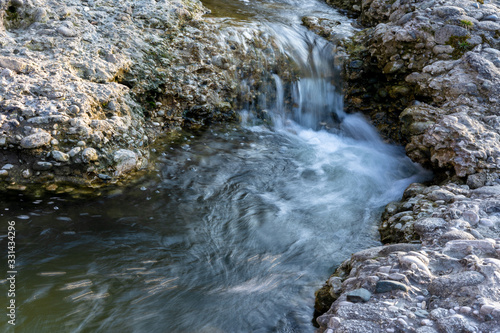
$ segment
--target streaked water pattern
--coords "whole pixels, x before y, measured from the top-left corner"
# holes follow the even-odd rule
[[[322,9],[325,16],[333,11],[317,1],[261,1],[251,2],[220,0],[218,4],[232,4],[245,13],[249,24],[259,24],[266,32],[280,37],[282,50],[303,67],[300,81],[286,84],[276,72],[271,84],[264,93],[278,97],[267,106],[274,125],[265,125],[253,116],[252,110],[241,110],[243,124],[222,126],[195,133],[186,133],[180,142],[166,142],[158,148],[157,172],[128,187],[96,199],[73,199],[57,196],[34,199],[20,195],[4,197],[1,204],[0,219],[15,219],[18,230],[18,332],[313,332],[312,319],[315,291],[342,261],[358,250],[379,244],[377,221],[385,204],[399,198],[410,183],[428,178],[429,174],[407,159],[402,148],[385,144],[361,115],[346,115],[342,109],[342,99],[334,78],[336,69],[332,64],[333,51],[327,42],[312,35],[297,23],[304,12]],[[10,327],[2,322],[1,331],[12,332]]]

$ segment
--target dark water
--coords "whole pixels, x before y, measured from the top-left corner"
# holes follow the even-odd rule
[[[166,143],[158,148],[159,159],[156,173],[146,177],[132,186],[96,199],[71,199],[62,197],[26,198],[21,195],[4,197],[1,204],[2,235],[8,220],[16,220],[18,273],[16,301],[18,306],[16,332],[314,332],[311,323],[315,291],[338,265],[355,251],[379,244],[376,222],[385,204],[400,197],[404,189],[412,182],[424,179],[428,175],[406,158],[402,149],[384,144],[371,127],[361,117],[342,113],[342,100],[331,80],[332,75],[313,75],[329,69],[330,58],[313,66],[302,58],[312,37],[294,22],[299,20],[299,14],[289,14],[300,2],[258,2],[218,1],[219,7],[231,3],[242,10],[253,12],[256,18],[270,10],[290,24],[264,25],[263,29],[277,33],[282,37],[283,52],[288,52],[305,67],[303,79],[291,87],[293,107],[287,108],[284,102],[284,88],[279,75],[275,76],[274,94],[279,98],[268,107],[275,124],[273,128],[255,125],[251,113],[243,111],[244,124],[225,126],[194,134],[186,134],[182,143]],[[336,131],[319,130],[315,124],[334,112],[342,122]],[[311,50],[319,60],[328,49],[325,41],[318,40],[319,51]],[[319,1],[300,1],[301,9],[321,7]],[[11,327],[2,321],[0,330],[12,333]],[[6,249],[5,236],[0,243]],[[215,1],[205,1],[215,7]],[[287,13],[284,18],[276,13]]]

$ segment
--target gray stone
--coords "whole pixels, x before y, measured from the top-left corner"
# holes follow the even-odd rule
[[[495,31],[500,30],[500,24],[492,21],[483,21],[478,23],[478,28],[484,30],[491,31]]]
[[[15,58],[5,57],[0,57],[0,67],[6,68],[18,73],[20,73],[24,72],[27,68],[27,64],[23,61]]]
[[[70,157],[74,157],[79,154],[82,149],[81,147],[74,147],[76,148],[72,148],[68,153],[68,154]]]
[[[351,291],[346,294],[347,299],[348,301],[356,303],[361,302],[368,302],[371,297],[371,293],[367,290],[363,288],[359,288]]]
[[[10,170],[14,168],[14,165],[10,164],[6,164],[1,168],[4,170]]]
[[[432,280],[428,287],[429,292],[436,295],[445,296],[457,292],[460,288],[468,286],[474,286],[479,284],[483,282],[485,278],[481,273],[474,271],[466,271],[460,273],[439,277]]]
[[[429,315],[428,311],[421,309],[419,309],[415,311],[415,314],[417,317],[424,318],[428,317]]]
[[[401,281],[405,279],[407,277],[403,274],[399,273],[391,273],[393,274],[389,274],[388,277],[390,280]]]
[[[451,16],[466,15],[466,13],[463,8],[452,6],[443,6],[439,7],[435,7],[433,11],[436,15],[441,16],[439,17],[447,18]]]
[[[66,26],[62,26],[58,28],[57,27],[57,32],[66,37],[75,37],[79,34],[73,29],[69,28]]]
[[[21,147],[29,149],[39,148],[44,146],[49,145],[52,138],[50,134],[44,131],[43,131],[30,135],[26,137],[21,140]]]
[[[478,330],[468,322],[468,320],[461,315],[455,315],[438,320],[437,325],[440,331],[444,333],[454,333],[458,332],[467,333],[474,333]]]
[[[409,287],[406,285],[400,282],[393,281],[387,280],[381,280],[377,282],[375,292],[378,293],[384,293],[389,292],[395,290],[401,290],[405,292],[409,292]]]
[[[447,202],[451,202],[455,195],[449,191],[443,189],[439,189],[432,192],[428,195],[428,198],[434,201],[443,200],[443,201]]]
[[[9,174],[10,173],[6,170],[2,169],[0,171],[0,177],[7,177]]]
[[[493,14],[489,15],[488,15],[484,17],[483,16],[483,20],[488,21],[499,21],[499,17],[497,15]]]
[[[484,185],[486,181],[486,174],[484,173],[478,173],[470,175],[469,175],[467,179],[467,185],[472,189],[476,189],[480,187],[484,186]]]
[[[416,329],[416,333],[438,333],[438,331],[432,327],[428,326],[423,326]]]
[[[39,171],[44,171],[49,170],[52,168],[53,164],[49,162],[39,161],[35,163],[34,162],[33,168],[34,170]]]
[[[464,28],[458,26],[452,25],[446,25],[435,32],[435,39],[436,43],[441,44],[446,44],[452,36],[453,37],[464,37],[468,35],[468,30]]]
[[[441,229],[447,226],[447,221],[441,218],[426,218],[419,220],[414,223],[414,230],[421,234],[425,234],[433,231],[437,229]]]
[[[65,162],[69,161],[69,155],[63,152],[56,150],[55,150],[51,152],[51,155],[54,160],[61,162]]]
[[[83,150],[82,154],[82,158],[85,162],[89,162],[98,160],[98,156],[97,151],[93,148],[87,148]]]
[[[116,175],[120,175],[123,173],[129,172],[133,170],[137,167],[138,159],[137,154],[130,150],[120,149],[114,153],[113,158],[116,163],[117,163],[116,168]]]
[[[443,54],[441,53],[451,54],[454,50],[454,48],[450,45],[436,45],[435,47],[434,45],[433,52],[436,54]]]

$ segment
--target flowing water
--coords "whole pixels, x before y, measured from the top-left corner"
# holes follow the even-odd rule
[[[285,84],[278,74],[274,74],[272,87],[262,93],[277,96],[270,103],[267,97],[261,106],[269,111],[274,127],[259,125],[248,110],[242,110],[243,124],[223,126],[199,133],[186,134],[180,142],[166,143],[158,147],[158,171],[130,187],[94,200],[72,199],[57,196],[32,199],[23,196],[3,198],[0,219],[16,220],[18,273],[16,301],[18,306],[16,332],[313,332],[312,319],[315,291],[340,263],[356,251],[380,244],[376,223],[385,204],[399,198],[410,183],[425,179],[429,175],[406,158],[403,149],[384,144],[375,131],[361,116],[344,114],[333,67],[333,51],[327,42],[308,33],[300,24],[300,17],[307,13],[341,19],[347,34],[349,22],[327,6],[314,0],[290,1],[254,1],[205,0],[206,5],[221,16],[228,15],[276,35],[283,50],[301,67],[301,79],[293,84]],[[2,322],[1,331],[8,332],[10,327]]]

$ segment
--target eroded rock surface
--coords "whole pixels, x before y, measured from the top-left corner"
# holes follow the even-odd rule
[[[239,93],[239,77],[252,71],[255,84],[259,83],[259,68],[274,66],[278,57],[270,46],[271,38],[249,28],[227,27],[201,17],[206,11],[199,1],[141,0],[73,0],[63,1],[41,0],[0,0],[0,149],[0,165],[9,164],[14,166],[2,175],[2,187],[25,188],[16,185],[41,183],[54,189],[53,183],[66,182],[98,185],[148,167],[150,156],[150,146],[158,136],[181,127],[198,127],[209,123],[235,118],[234,104]],[[116,158],[121,148],[135,153],[135,165]]]
[[[330,0],[332,4],[358,15],[358,22],[366,27],[351,41],[338,44],[348,55],[345,68],[347,108],[366,112],[386,136],[405,145],[408,156],[434,170],[436,176],[434,184],[413,184],[407,189],[401,202],[388,204],[383,215],[380,229],[383,242],[389,245],[356,253],[339,268],[318,294],[335,301],[329,310],[317,319],[321,332],[500,332],[500,123],[500,5],[499,1],[411,0],[370,0],[366,1]],[[361,287],[372,293],[370,299],[363,303],[348,302],[347,295]]]

